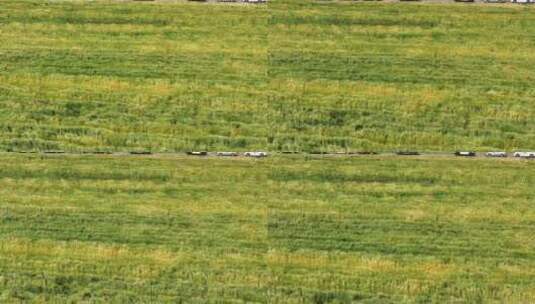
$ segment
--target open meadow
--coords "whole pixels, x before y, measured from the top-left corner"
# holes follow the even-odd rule
[[[521,159],[454,158],[443,155],[402,157],[390,155],[348,156],[274,153],[270,152],[374,151],[533,150],[535,146],[535,10],[534,6],[359,2],[348,1],[274,0],[265,5],[165,2],[0,0],[0,303],[535,303],[535,162]],[[268,158],[185,156],[181,151],[270,151]],[[163,153],[148,155],[80,153],[111,152]]]
[[[174,3],[1,0],[0,16],[0,150],[11,150],[123,151],[132,150],[170,151],[231,149],[238,150],[254,149],[307,151],[419,149],[429,151],[451,151],[457,149],[533,149],[535,145],[535,52],[535,9],[528,6],[335,2],[295,1],[273,1],[266,5],[239,5],[178,2]]]
[[[262,159],[200,159],[181,157],[134,157],[86,156],[52,157],[5,155],[0,157],[0,301],[4,303],[20,302],[157,303],[255,302],[260,303],[430,303],[451,303],[457,301],[468,303],[530,303],[535,297],[535,242],[534,234],[535,162],[502,160],[402,159],[398,157],[342,158],[329,159],[297,157]]]

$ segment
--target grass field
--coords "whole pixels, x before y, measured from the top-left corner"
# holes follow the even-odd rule
[[[182,151],[192,149],[252,149],[309,151],[320,150],[367,150],[418,149],[422,150],[487,149],[533,149],[535,145],[535,92],[532,85],[535,81],[534,28],[534,8],[524,6],[397,4],[297,1],[273,1],[268,5],[211,5],[195,3],[136,3],[63,1],[1,0],[0,16],[0,148],[4,150],[129,150]]]
[[[535,32],[528,28],[535,18],[531,8],[489,6],[380,4],[303,4],[302,0],[271,6],[269,46],[270,54],[270,75],[277,93],[271,95],[270,105],[280,106],[279,133],[292,138],[299,129],[300,146],[318,145],[334,149],[341,147],[372,149],[412,148],[426,150],[531,148],[535,143],[535,114],[534,70],[530,68],[535,62],[533,39]]]
[[[288,151],[399,150],[446,151],[457,149],[535,149],[535,13],[529,6],[382,3],[338,1],[272,1],[267,5],[218,5],[182,2],[147,2],[0,0],[0,303],[535,303],[535,162],[515,159],[374,156],[358,157],[315,157],[299,154],[262,158],[198,158],[163,153],[150,156],[4,153],[8,151],[124,151],[247,150]]]
[[[460,301],[466,303],[530,303],[535,297],[535,241],[534,236],[535,162],[501,160],[401,159],[394,157],[330,159],[294,157],[265,159],[259,161],[244,159],[200,159],[168,157],[49,157],[0,155],[0,301],[5,302],[154,302],[228,302],[237,301],[267,303],[345,303],[360,301],[367,303],[440,303]]]

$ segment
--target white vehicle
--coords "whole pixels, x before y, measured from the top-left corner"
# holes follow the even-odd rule
[[[221,156],[234,157],[240,155],[236,152],[217,152],[216,154],[217,156]]]
[[[249,157],[255,157],[257,158],[266,157],[269,155],[265,152],[257,151],[253,152],[246,152],[245,151],[244,156]]]
[[[488,157],[507,157],[507,152],[487,152],[486,155]]]
[[[525,4],[534,3],[534,0],[511,0],[512,4],[513,3]]]
[[[514,155],[514,157],[523,158],[535,158],[535,152],[515,152]]]
[[[208,152],[206,151],[190,151],[185,153],[188,155],[201,156],[207,156],[208,154]]]
[[[476,156],[476,152],[470,151],[459,151],[455,152],[456,157],[457,156],[470,157],[474,157]]]

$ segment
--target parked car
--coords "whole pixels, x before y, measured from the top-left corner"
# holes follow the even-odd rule
[[[268,156],[268,153],[259,151],[254,151],[252,152],[246,152],[245,151],[244,156],[249,157],[253,157],[257,158],[266,157]]]
[[[487,152],[486,155],[488,157],[508,157],[507,152],[498,152],[494,151],[492,152]]]
[[[470,151],[459,151],[455,152],[456,157],[457,156],[470,157],[474,157],[476,156],[476,152]]]
[[[396,153],[397,155],[408,156],[413,156],[420,155],[420,153],[416,151],[397,151]]]
[[[361,155],[377,155],[378,153],[379,152],[371,151],[360,151],[356,152],[356,154]]]
[[[186,154],[196,156],[207,156],[208,154],[208,152],[206,151],[189,151],[191,152],[186,152]]]
[[[328,152],[324,151],[310,151],[309,154],[315,154],[313,155],[324,154],[329,154]]]
[[[217,152],[216,155],[219,156],[223,156],[232,157],[239,156],[239,153],[237,152]]]
[[[134,155],[149,155],[153,153],[150,151],[130,151],[129,154]]]
[[[525,158],[535,158],[535,152],[515,152],[514,155],[514,157]]]

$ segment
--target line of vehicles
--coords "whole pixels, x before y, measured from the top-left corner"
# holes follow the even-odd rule
[[[207,151],[191,151],[185,153],[194,156],[203,156],[214,155],[220,157],[236,157],[240,156],[257,158],[268,157],[269,153],[262,151],[254,151],[241,153],[237,152],[216,152],[211,154]],[[319,155],[377,155],[381,153],[370,151],[348,152],[322,152],[314,151],[306,154]],[[506,158],[510,156],[509,153],[502,151],[491,151],[479,155],[488,157],[501,158]],[[515,152],[511,155],[516,158],[535,159],[535,151],[531,151],[527,152]],[[456,151],[453,155],[461,157],[474,157],[478,156],[478,153],[474,151]],[[427,153],[422,153],[415,151],[398,151],[393,154],[404,156],[413,156],[424,155]],[[300,152],[292,151],[282,151],[281,154],[301,154]]]
[[[341,152],[313,151],[309,152],[287,151],[275,152],[278,154],[304,154],[313,155],[336,156],[348,156],[359,155],[363,156],[382,155],[417,156],[443,156],[452,155],[451,153],[441,152],[423,152],[403,150],[391,153],[371,151]],[[484,156],[492,158],[504,158],[511,157],[525,159],[535,159],[535,151],[519,151],[510,153],[503,151],[478,152],[472,151],[457,151],[452,154],[459,157],[480,157]],[[224,151],[213,152],[205,151],[189,151],[185,154],[192,156],[205,156],[228,157],[239,157],[239,156],[255,158],[261,158],[268,157],[270,153],[263,151],[250,151],[246,152]],[[88,151],[73,153],[60,150],[47,150],[43,151],[8,151],[6,152],[25,153],[62,154],[109,154],[124,155],[125,152],[97,151]],[[146,150],[126,152],[131,155],[151,155],[154,153]]]
[[[242,155],[247,157],[260,158],[267,157],[269,153],[262,151],[253,151],[245,152],[241,154],[238,152],[229,152],[223,151],[225,152],[216,152],[215,154],[216,156],[225,157],[236,157]],[[185,153],[188,155],[197,156],[207,156],[209,155],[208,151],[190,151]]]
[[[269,0],[189,0],[187,1],[194,2],[224,2],[241,3],[247,3],[258,4],[265,3]]]
[[[471,3],[478,2],[503,4],[503,3],[524,4],[534,4],[535,0],[454,0],[454,2],[467,3]],[[400,0],[398,1],[405,2],[421,2],[419,1],[433,2],[433,0]],[[375,0],[378,1],[383,1],[381,0]]]
[[[527,152],[513,152],[512,156],[516,158],[518,158],[535,159],[535,151],[531,151]],[[486,152],[484,155],[487,157],[505,158],[509,157],[509,153],[502,151],[493,151],[489,152]],[[457,156],[469,157],[473,157],[477,156],[477,153],[473,151],[458,151],[454,153]]]
[[[492,3],[503,3],[526,4],[534,4],[535,0],[453,0],[454,2],[469,3],[479,2]],[[193,2],[224,2],[243,3],[247,3],[258,4],[267,3],[269,0],[187,0]],[[433,0],[398,0],[401,2],[421,2],[419,1],[433,2]],[[134,0],[137,1],[154,1],[152,0]],[[381,0],[373,0],[376,1],[383,1]],[[352,1],[358,1],[354,0]]]
[[[483,155],[487,157],[502,158],[506,158],[510,156],[509,152],[501,151],[491,151],[479,155]],[[516,158],[535,159],[535,151],[531,151],[527,152],[513,152],[512,156]],[[464,157],[474,157],[478,156],[478,153],[474,151],[457,151],[453,153],[455,156]],[[401,155],[421,155],[421,153],[414,151],[399,151],[394,154]]]
[[[484,0],[481,2],[490,3],[507,3],[526,4],[531,4],[535,3],[535,1],[533,0]],[[453,0],[456,2],[465,2],[470,3],[477,2],[474,0]]]
[[[514,152],[513,155],[514,157],[521,158],[531,158],[529,159],[535,158],[535,152]],[[487,152],[486,156],[487,155],[489,157],[508,157],[508,154],[505,152]]]

